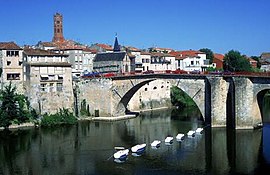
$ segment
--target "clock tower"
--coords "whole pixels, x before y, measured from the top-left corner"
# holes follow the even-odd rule
[[[53,42],[64,42],[65,38],[64,40],[63,33],[63,18],[61,14],[57,13],[54,16],[54,33]]]

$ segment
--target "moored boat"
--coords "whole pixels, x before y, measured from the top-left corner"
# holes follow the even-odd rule
[[[115,155],[113,155],[115,159],[119,159],[121,161],[126,160],[127,157],[129,152],[129,149],[123,149],[125,150],[120,150],[115,153],[113,154]]]
[[[165,143],[172,143],[173,141],[173,137],[169,136],[165,138]]]
[[[187,134],[190,138],[191,137],[195,136],[195,131],[190,130]]]
[[[131,151],[134,153],[140,153],[144,151],[146,147],[146,146],[145,142],[144,144],[139,144],[132,147],[131,146]]]
[[[196,131],[196,133],[201,133],[203,130],[203,128],[197,128]]]
[[[178,135],[177,133],[176,139],[179,141],[183,140],[185,135],[181,133],[179,133]]]
[[[161,141],[159,140],[154,140],[151,144],[152,147],[159,147],[161,143]]]

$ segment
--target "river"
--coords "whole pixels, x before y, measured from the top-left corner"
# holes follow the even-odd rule
[[[224,128],[212,128],[205,126],[203,122],[200,118],[200,113],[195,109],[183,109],[181,110],[161,110],[145,112],[133,119],[125,120],[114,122],[100,122],[80,121],[77,125],[47,129],[43,128],[22,129],[8,132],[0,131],[0,174],[7,175],[21,174],[30,175],[35,175],[40,174],[45,175],[84,174],[110,175],[149,174],[153,174],[157,175],[161,174],[208,175],[230,175],[237,174],[241,175],[262,174],[268,174],[263,172],[270,172],[270,125],[265,123],[263,129],[253,130],[227,130]],[[147,143],[146,150],[139,156],[134,156],[130,154],[125,162],[116,163],[113,156],[115,146],[129,148],[140,143]],[[165,137],[170,135],[175,137],[179,133],[186,133],[199,127],[205,127],[203,132],[192,137],[186,137],[180,142],[174,139],[172,144],[166,145],[164,142]],[[163,141],[158,149],[153,149],[149,144],[156,139]],[[266,115],[270,115],[270,113],[265,110]]]

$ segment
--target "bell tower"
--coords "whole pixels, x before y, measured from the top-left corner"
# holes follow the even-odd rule
[[[54,16],[54,33],[53,42],[63,42],[65,40],[63,36],[63,18],[61,14],[57,13]]]

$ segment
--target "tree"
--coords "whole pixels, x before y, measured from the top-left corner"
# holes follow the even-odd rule
[[[24,95],[16,93],[16,87],[12,85],[10,81],[9,85],[5,86],[3,90],[1,90],[0,95],[1,104],[0,107],[0,126],[2,126],[6,128],[13,123],[15,123],[19,124],[24,122],[29,121],[32,119],[36,119],[37,117],[35,110],[30,107],[30,104],[28,100]]]
[[[198,51],[202,52],[206,54],[206,59],[209,59],[209,63],[212,64],[213,63],[214,55],[214,54],[211,49],[205,48],[203,48]]]
[[[234,50],[230,50],[227,54],[225,54],[223,65],[226,71],[227,70],[235,72],[246,71],[252,71],[252,68],[249,61],[238,51]]]
[[[171,101],[174,106],[186,107],[191,106],[196,106],[195,102],[193,101],[191,97],[190,97],[183,91],[177,87],[175,86],[174,85],[171,89]]]

